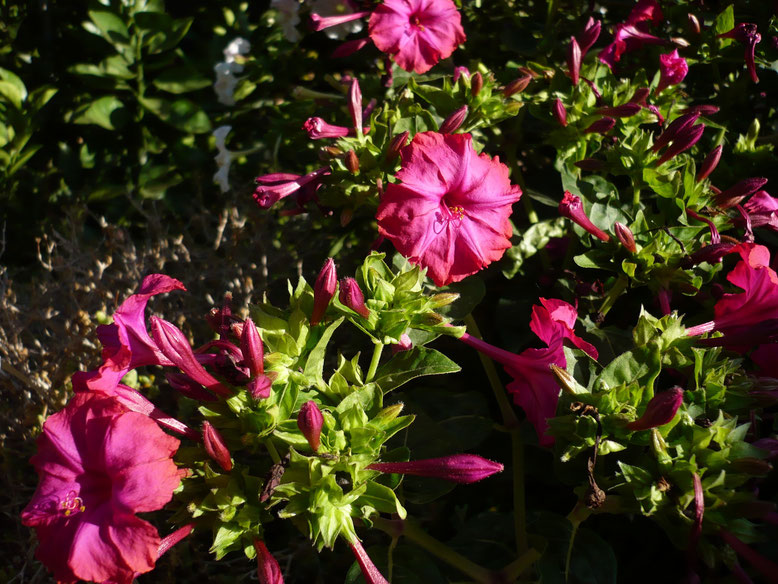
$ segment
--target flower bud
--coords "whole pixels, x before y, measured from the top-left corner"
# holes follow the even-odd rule
[[[693,112],[681,116],[675,119],[656,139],[651,149],[654,152],[658,152],[660,149],[676,139],[682,132],[693,125],[697,120],[700,114]]]
[[[567,125],[567,112],[565,107],[561,99],[557,98],[554,103],[552,107],[552,112],[554,116],[557,121],[561,126],[566,127]]]
[[[373,563],[357,538],[356,538],[350,542],[350,546],[356,558],[367,584],[390,584],[382,575]]]
[[[568,45],[567,57],[568,73],[574,86],[578,85],[580,78],[580,69],[582,58],[582,54],[581,49],[575,37],[571,37],[569,47]]]
[[[682,131],[677,134],[672,143],[665,151],[661,157],[655,162],[656,166],[659,166],[681,153],[690,148],[700,140],[705,128],[705,124],[700,124],[696,126],[691,126]]]
[[[247,389],[255,400],[265,399],[270,396],[272,385],[272,378],[265,374],[259,375],[250,380],[247,385]]]
[[[200,401],[217,401],[217,398],[203,388],[201,384],[197,383],[184,373],[176,372],[165,372],[165,377],[172,388],[189,398]]]
[[[557,379],[557,381],[561,388],[571,395],[575,395],[587,392],[586,388],[580,385],[568,371],[552,363],[549,368]]]
[[[413,348],[413,343],[410,337],[404,332],[400,337],[399,342],[395,344],[392,344],[391,348],[394,355],[400,352],[407,351]]]
[[[355,175],[359,173],[360,165],[359,160],[355,151],[350,149],[346,154],[345,159],[345,164],[347,168],[351,173]]]
[[[386,156],[387,161],[393,161],[399,156],[402,149],[406,144],[410,133],[406,131],[393,137],[389,144],[387,151]]]
[[[686,108],[682,111],[686,114],[696,114],[700,116],[708,117],[717,113],[720,109],[719,107],[712,105],[708,105],[704,104],[702,105],[690,106]]]
[[[766,178],[755,178],[745,179],[716,195],[714,199],[717,205],[722,209],[727,209],[736,206],[741,200],[762,188],[768,181]]]
[[[254,546],[257,553],[258,573],[259,584],[284,584],[281,570],[279,565],[264,543],[258,539],[254,539]]]
[[[633,234],[629,228],[618,222],[614,222],[614,231],[617,238],[622,245],[631,253],[636,253],[637,250]]]
[[[532,79],[532,75],[525,75],[514,80],[507,85],[505,87],[502,91],[503,96],[507,98],[515,94],[523,92],[525,90]]]
[[[589,233],[606,242],[610,241],[610,236],[606,233],[594,225],[585,213],[580,198],[565,190],[563,198],[559,205],[559,214],[573,221]]]
[[[695,34],[700,34],[701,30],[701,26],[699,20],[694,14],[690,13],[687,15],[688,19],[688,25],[690,30]]]
[[[650,93],[650,88],[638,88],[633,95],[629,102],[643,106],[646,106],[646,100]]]
[[[744,473],[752,475],[760,476],[768,474],[773,468],[769,462],[755,457],[744,457],[731,461],[730,470],[737,473]]]
[[[333,258],[328,258],[321,269],[314,284],[314,305],[311,320],[311,325],[317,325],[322,319],[330,302],[334,295],[337,287],[337,274]]]
[[[371,422],[387,423],[392,421],[397,418],[404,408],[404,404],[402,402],[383,408]]]
[[[358,284],[355,279],[348,277],[340,280],[340,285],[339,298],[340,302],[366,319],[370,317],[370,310],[365,306],[364,296]]]
[[[197,383],[206,387],[209,391],[222,396],[229,396],[232,392],[207,372],[197,360],[188,341],[182,331],[168,321],[152,316],[151,321],[152,334],[157,345],[164,355],[178,367],[184,373]]]
[[[261,337],[252,319],[248,317],[244,322],[241,338],[241,349],[243,356],[244,363],[248,367],[252,377],[259,375],[264,373],[264,350]]]
[[[476,98],[480,93],[483,86],[483,77],[480,72],[476,72],[471,79],[471,95]]]
[[[617,106],[607,107],[602,107],[597,109],[597,113],[598,113],[604,116],[610,116],[616,118],[627,118],[636,115],[642,108],[641,104],[632,102],[631,102]]]
[[[297,421],[298,427],[308,442],[314,452],[318,452],[320,445],[320,437],[323,424],[323,416],[317,405],[313,400],[308,400],[301,408],[298,414]]]
[[[696,177],[696,182],[700,182],[709,176],[718,164],[722,153],[723,147],[722,145],[718,145],[706,156],[701,165]]]
[[[348,94],[348,107],[351,117],[354,130],[357,134],[362,133],[362,96],[359,84],[356,78],[354,78],[350,86]]]
[[[210,422],[204,420],[203,425],[203,443],[209,456],[219,464],[225,472],[230,472],[233,467],[229,451],[220,433],[214,428]]]
[[[379,462],[370,464],[367,468],[385,473],[407,474],[444,479],[455,483],[467,484],[479,481],[503,470],[502,464],[488,460],[476,455],[466,454],[458,454],[444,457],[403,462]]]
[[[452,134],[462,125],[468,114],[468,109],[467,105],[463,105],[448,116],[442,123],[439,129],[439,133],[444,134]]]
[[[656,394],[648,403],[645,411],[641,417],[625,426],[632,431],[637,431],[644,430],[660,426],[669,423],[675,416],[683,401],[683,389],[677,386],[669,390]]]
[[[438,293],[430,297],[430,302],[434,308],[438,308],[449,305],[459,299],[460,295],[461,294],[449,292],[441,292],[443,293]]]
[[[302,129],[307,133],[309,138],[314,139],[335,138],[348,136],[350,132],[349,128],[330,124],[320,117],[310,117],[304,123]]]
[[[611,117],[603,117],[598,120],[594,122],[588,127],[584,130],[583,134],[596,133],[604,134],[611,130],[615,126],[616,120]]]
[[[580,45],[582,56],[582,58],[594,44],[597,40],[601,31],[601,22],[590,17],[584,29],[577,39],[579,45]]]

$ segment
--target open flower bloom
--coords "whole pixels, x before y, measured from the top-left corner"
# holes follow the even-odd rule
[[[128,410],[115,398],[101,392],[76,393],[63,411],[49,417],[37,442],[38,452],[30,459],[38,473],[40,481],[33,498],[21,513],[23,523],[36,529],[40,544],[35,555],[52,571],[57,581],[70,582],[81,580],[130,584],[136,574],[152,570],[162,543],[156,529],[149,523],[137,517],[134,513],[158,510],[168,503],[183,474],[171,460],[179,445],[178,440],[166,434],[148,417]]]
[[[778,322],[778,274],[769,267],[770,253],[766,247],[752,243],[741,243],[730,251],[739,253],[742,259],[726,277],[731,283],[743,289],[742,293],[725,294],[716,304],[714,310],[714,320],[687,329],[687,335],[694,336],[715,330],[724,333],[723,339],[712,339],[734,351],[744,352],[775,334],[775,327]]]
[[[535,428],[541,445],[546,446],[553,444],[554,438],[545,434],[548,427],[547,419],[555,415],[560,389],[555,376],[550,368],[552,364],[562,368],[567,367],[562,343],[567,339],[577,347],[596,359],[599,355],[593,346],[576,335],[573,329],[577,318],[577,311],[575,307],[561,300],[540,298],[541,305],[534,305],[530,325],[531,330],[548,346],[540,349],[530,348],[517,355],[491,345],[466,333],[459,339],[503,365],[506,371],[514,379],[505,387],[513,396],[514,402],[523,408],[529,420]]]
[[[475,152],[470,134],[444,135],[432,132],[416,134],[410,144],[402,150],[402,169],[396,174],[403,184],[387,184],[376,215],[380,234],[390,240],[401,254],[425,268],[436,285],[443,286],[463,279],[499,259],[510,245],[512,229],[509,219],[512,204],[521,198],[521,188],[510,183],[508,168],[497,159]]]
[[[743,208],[749,217],[752,227],[766,226],[775,231],[778,231],[778,216],[775,215],[778,211],[778,198],[772,196],[764,190],[760,190],[751,196],[749,200],[743,204]]]
[[[614,33],[614,39],[598,56],[599,60],[612,69],[621,58],[624,53],[642,48],[646,44],[664,45],[666,41],[650,34],[646,30],[646,21],[656,24],[662,20],[662,13],[657,0],[640,0],[633,9],[625,22],[616,26]]]
[[[677,48],[671,53],[660,55],[660,78],[659,83],[656,89],[656,94],[660,93],[666,88],[672,85],[676,85],[682,81],[686,77],[689,68],[686,60],[678,55]]]
[[[731,30],[718,36],[724,38],[734,39],[744,45],[745,49],[744,56],[750,76],[754,83],[758,83],[759,79],[756,72],[755,59],[755,47],[761,40],[761,36],[757,31],[757,25],[749,23],[739,23]]]

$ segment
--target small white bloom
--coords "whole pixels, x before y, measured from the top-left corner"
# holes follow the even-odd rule
[[[215,139],[215,145],[218,151],[215,160],[218,168],[213,177],[213,181],[218,184],[222,193],[226,193],[230,190],[229,177],[229,173],[232,161],[237,155],[237,154],[227,149],[225,144],[226,138],[231,130],[231,126],[225,125],[217,128],[212,132]]]
[[[300,34],[296,27],[300,23],[299,12],[300,4],[298,0],[271,0],[271,7],[277,11],[279,24],[281,25],[285,38],[291,42],[296,42],[300,40]]]
[[[311,5],[311,11],[323,17],[340,16],[351,14],[355,11],[348,0],[312,0]],[[363,23],[360,19],[335,26],[326,29],[325,33],[329,39],[342,39],[352,33],[357,33],[363,29]]]
[[[230,63],[236,63],[236,57],[248,54],[251,49],[251,43],[241,37],[237,37],[231,41],[224,50],[223,53],[225,57],[225,62]]]
[[[234,63],[221,62],[214,66],[214,70],[216,74],[216,79],[213,86],[216,93],[218,101],[224,105],[235,106],[234,91],[239,79],[233,74],[242,71],[242,66]]]

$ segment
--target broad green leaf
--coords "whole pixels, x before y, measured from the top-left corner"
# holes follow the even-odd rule
[[[193,67],[182,66],[172,69],[168,69],[152,81],[155,87],[173,94],[180,94],[204,88],[212,85],[212,80],[200,75],[198,71]]]
[[[340,318],[328,325],[315,347],[311,351],[308,356],[303,373],[306,377],[310,377],[318,381],[322,381],[324,359],[328,343],[332,335],[344,320],[344,316]]]
[[[91,22],[84,22],[84,28],[89,32],[101,36],[113,45],[125,45],[129,43],[130,38],[128,28],[120,16],[112,12],[106,11],[89,11],[88,14],[90,18]]]
[[[401,519],[405,519],[408,514],[397,498],[393,490],[381,484],[371,481],[367,483],[367,487],[365,491],[354,504],[359,505],[370,505],[380,512],[387,513],[396,513]]]
[[[415,378],[427,375],[435,375],[456,372],[461,369],[457,364],[441,353],[435,350],[423,347],[414,347],[413,349],[399,353],[378,369],[375,381],[384,392],[388,392]]]
[[[22,104],[25,100],[27,96],[27,91],[25,86],[21,79],[15,74],[8,70],[0,68],[0,93],[4,96],[18,109],[22,109]]]
[[[717,16],[714,22],[714,30],[717,36],[718,35],[728,32],[734,28],[735,24],[734,9],[734,5],[731,4]],[[726,47],[734,41],[731,39],[721,38],[722,46]]]
[[[125,120],[125,110],[124,105],[119,99],[114,96],[104,96],[80,108],[74,112],[72,122],[78,124],[95,124],[109,130],[114,130],[122,125]]]
[[[211,132],[211,123],[204,111],[192,101],[181,98],[172,102],[158,98],[138,98],[142,106],[165,122],[182,131],[195,134]]]

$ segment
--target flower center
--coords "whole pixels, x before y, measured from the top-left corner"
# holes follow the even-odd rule
[[[451,219],[456,220],[462,220],[464,217],[465,211],[463,207],[457,205],[452,207],[449,205],[448,210],[451,216]]]
[[[418,14],[415,14],[410,17],[410,21],[412,25],[418,29],[420,31],[424,31],[425,27],[421,24],[421,22],[420,18]]]
[[[63,500],[55,495],[46,500],[35,505],[34,510],[34,514],[41,518],[60,517],[68,517],[85,511],[86,507],[82,498],[78,496],[74,490],[71,490]]]

